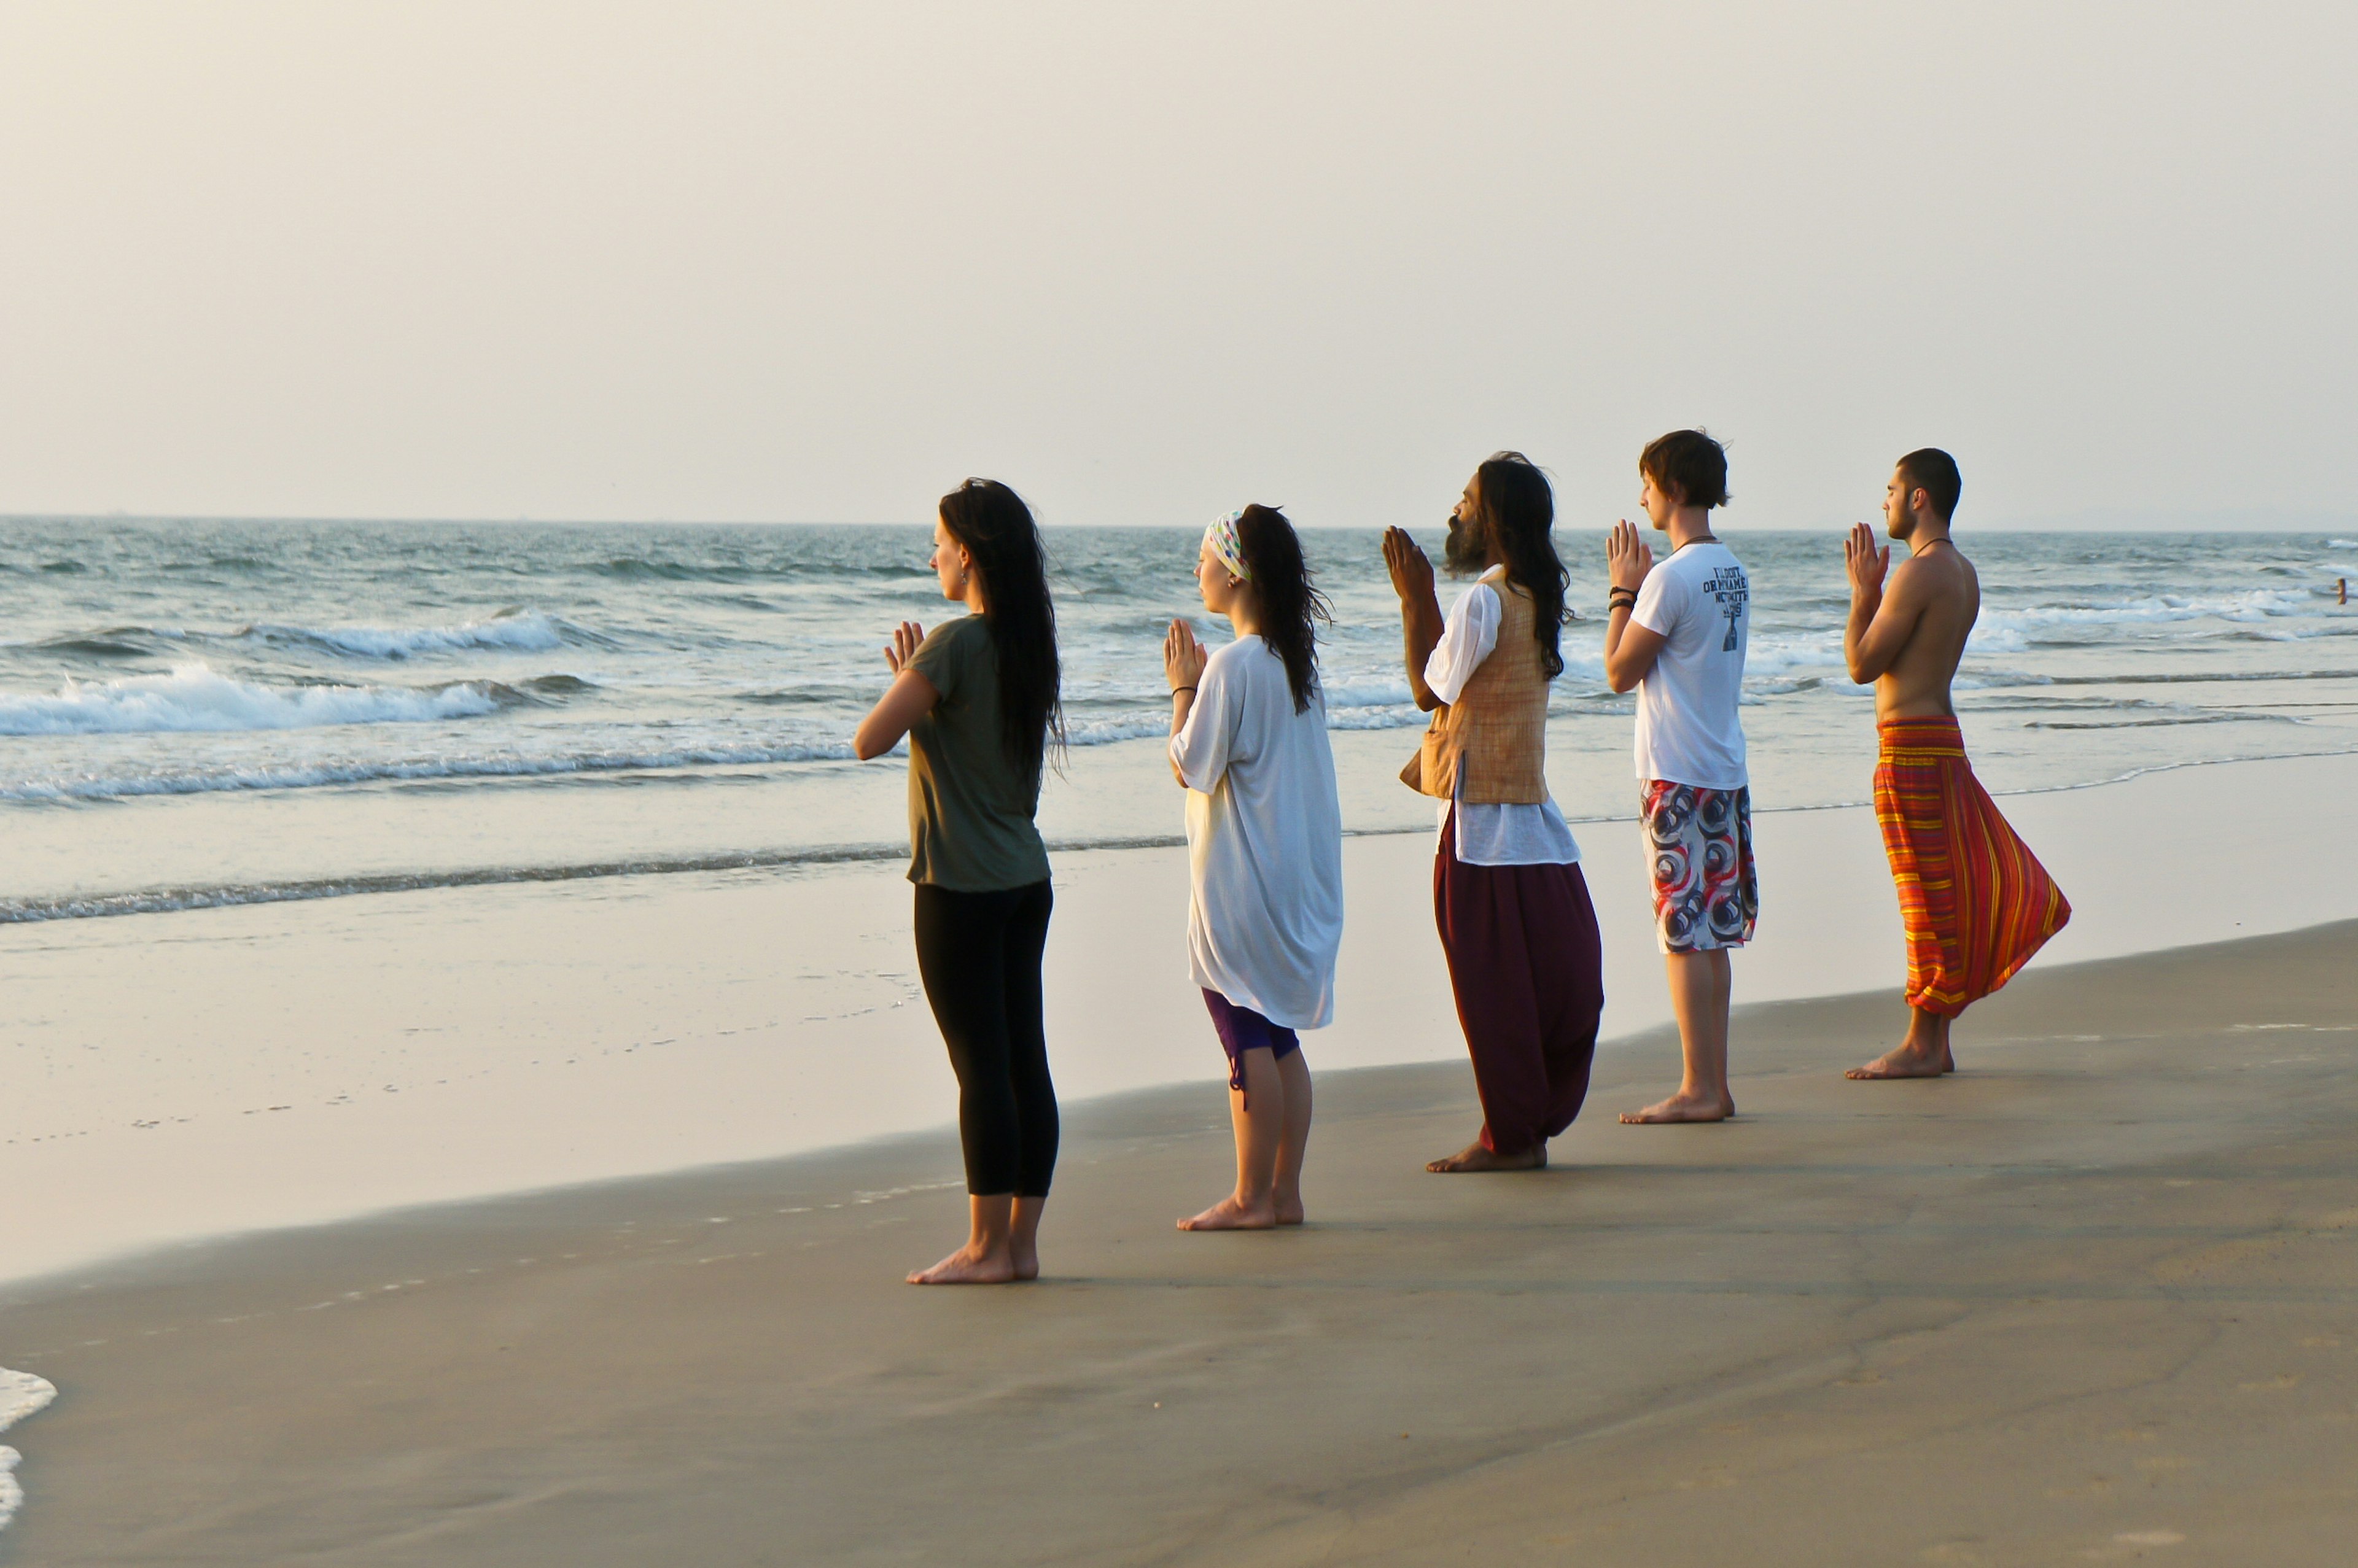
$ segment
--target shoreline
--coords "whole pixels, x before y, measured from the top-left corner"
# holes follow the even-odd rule
[[[902,861],[909,852],[903,842],[871,842],[721,851],[659,860],[455,867],[428,871],[392,871],[212,886],[149,887],[114,892],[0,900],[0,925],[160,914],[463,888],[568,882],[746,871],[800,871]],[[2358,749],[2198,759],[2141,765],[2101,779],[1990,790],[1999,800],[2102,789],[2183,770],[2358,756]],[[1048,839],[1051,855],[1184,848],[1184,834],[1142,833]],[[1871,800],[1842,800],[1756,808],[1755,816],[1871,808]],[[1345,839],[1430,834],[1427,824],[1395,824],[1343,829]],[[1574,828],[1635,822],[1635,812],[1564,816]]]
[[[905,882],[869,868],[857,873],[730,874],[474,890],[0,928],[0,968],[17,1003],[16,1059],[42,1092],[0,1108],[0,1190],[43,1195],[0,1215],[0,1283],[217,1235],[316,1223],[392,1208],[774,1156],[946,1125],[955,1104],[908,950]],[[2358,792],[2358,756],[2173,769],[2114,786],[2012,796],[2007,809],[2074,900],[2076,918],[2032,968],[2358,916],[2358,884],[2267,886],[2249,873],[2274,851],[2275,823],[2251,799],[2332,799]],[[1184,974],[1184,856],[1145,849],[1062,856],[1047,976],[1059,1089],[1070,1103],[1156,1084],[1214,1081],[1224,1069]],[[1897,912],[1871,812],[1845,808],[1761,814],[1762,936],[1738,962],[1738,1002],[1897,990],[1902,961]],[[1429,917],[1430,841],[1419,831],[1346,840],[1348,911],[1336,1025],[1306,1043],[1318,1069],[1462,1059],[1463,1046]],[[1668,1019],[1639,860],[1609,824],[1586,835],[1585,863],[1607,946],[1606,1041],[1626,1041]]]
[[[1883,1041],[1894,1003],[1874,994],[1740,1007],[1739,1120],[1718,1128],[1620,1128],[1609,1113],[1659,1078],[1662,1063],[1628,1049],[1600,1056],[1596,1089],[1545,1173],[1442,1179],[1415,1163],[1462,1141],[1476,1112],[1462,1060],[1322,1073],[1304,1232],[1200,1237],[1169,1227],[1229,1177],[1228,1129],[1211,1087],[1167,1085],[1074,1106],[1039,1286],[919,1291],[899,1281],[959,1230],[957,1143],[946,1129],[791,1157],[418,1208],[148,1253],[0,1292],[0,1361],[57,1383],[57,1403],[16,1431],[29,1501],[0,1548],[22,1564],[199,1557],[366,1563],[731,1563],[933,1560],[1129,1563],[1427,1563],[1455,1552],[1647,1564],[1745,1561],[2108,1559],[2168,1543],[2191,1562],[2336,1563],[2358,1459],[2358,920],[2288,934],[2028,970],[1960,1027],[1960,1075],[1930,1084],[1847,1084],[1838,1074]],[[1907,1451],[1942,1484],[1858,1491],[1857,1467]]]

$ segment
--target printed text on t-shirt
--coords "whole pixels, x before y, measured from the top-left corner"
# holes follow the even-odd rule
[[[1700,585],[1701,590],[1714,599],[1727,620],[1727,629],[1722,652],[1735,652],[1738,644],[1738,624],[1748,602],[1748,582],[1741,567],[1728,566],[1718,568]]]

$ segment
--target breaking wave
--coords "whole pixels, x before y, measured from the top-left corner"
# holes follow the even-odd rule
[[[604,641],[584,629],[533,611],[505,611],[487,619],[453,625],[410,628],[363,626],[321,628],[260,622],[243,627],[234,636],[277,646],[308,647],[341,656],[395,661],[435,654],[471,650],[549,651],[573,641]]]
[[[337,725],[449,720],[491,714],[518,697],[515,689],[490,681],[468,681],[430,687],[314,685],[272,686],[224,677],[200,662],[178,665],[167,675],[129,676],[98,683],[70,679],[53,696],[0,695],[0,736],[276,730]]]
[[[1970,643],[1977,651],[1991,639],[2061,627],[2096,626],[2177,622],[2204,619],[2252,623],[2301,614],[2317,607],[2317,595],[2308,590],[2255,589],[2221,595],[2156,594],[2107,602],[2037,606],[2017,609],[1985,607]]]

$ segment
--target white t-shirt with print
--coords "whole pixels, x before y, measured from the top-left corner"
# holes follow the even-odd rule
[[[1632,622],[1665,638],[1657,662],[1638,686],[1635,755],[1637,777],[1719,789],[1736,789],[1749,783],[1738,704],[1749,635],[1748,578],[1734,554],[1718,542],[1695,542],[1677,550],[1652,568],[1639,588]]]

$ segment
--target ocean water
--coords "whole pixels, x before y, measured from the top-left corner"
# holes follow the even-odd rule
[[[880,649],[896,622],[941,618],[924,528],[17,520],[0,524],[0,923],[498,881],[746,866],[780,874],[845,860],[891,860],[905,849],[902,762],[854,762],[849,734],[888,679]],[[1973,535],[1985,597],[1957,695],[1976,765],[1997,791],[2085,786],[2154,768],[2235,758],[2358,750],[2358,611],[2336,602],[2336,579],[2358,576],[2358,540],[2320,535]],[[1066,528],[1051,532],[1073,751],[1043,800],[1043,828],[1058,846],[1171,840],[1181,806],[1160,755],[1167,709],[1158,649],[1174,614],[1219,636],[1193,598],[1193,531]],[[1844,675],[1842,535],[1755,532],[1722,530],[1753,576],[1755,617],[1745,712],[1758,808],[1814,807],[1864,799],[1873,754],[1871,696]],[[1348,828],[1380,832],[1430,826],[1429,807],[1395,780],[1420,724],[1401,675],[1397,616],[1373,531],[1310,531],[1304,540],[1337,616],[1323,658]],[[1561,532],[1579,610],[1552,705],[1550,780],[1569,817],[1588,823],[1631,815],[1630,706],[1601,680],[1602,534]]]

